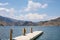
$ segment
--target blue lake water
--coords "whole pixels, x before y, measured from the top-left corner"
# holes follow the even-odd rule
[[[22,35],[22,29],[25,28],[26,28],[28,34],[30,32],[30,28],[32,27],[33,29],[33,31],[43,31],[44,32],[41,36],[36,39],[37,40],[60,40],[60,26],[46,26],[48,27],[44,26],[46,27],[40,26],[12,26],[13,27],[9,26],[4,27],[0,26],[0,39],[4,40],[8,40],[9,38],[10,29],[12,28],[13,30],[13,38],[18,36]]]

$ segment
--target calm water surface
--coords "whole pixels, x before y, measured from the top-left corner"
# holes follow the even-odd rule
[[[38,38],[35,40],[60,40],[60,26],[49,26],[45,27],[41,26],[43,27],[39,26],[13,26],[11,27],[11,26],[7,27],[9,26],[4,27],[0,26],[0,39],[4,40],[8,40],[9,38],[9,33],[11,28],[13,29],[13,38],[18,36],[21,35],[22,35],[22,29],[25,27],[27,31],[28,34],[30,32],[30,28],[32,27],[33,29],[33,31],[43,31],[44,33]]]

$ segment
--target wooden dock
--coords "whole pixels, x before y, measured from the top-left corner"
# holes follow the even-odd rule
[[[37,38],[37,37],[43,33],[43,31],[34,31],[36,32],[26,34],[24,37],[23,35],[13,38],[13,40],[33,40]]]

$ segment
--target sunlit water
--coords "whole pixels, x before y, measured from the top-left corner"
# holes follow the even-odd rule
[[[46,26],[48,27],[44,26],[46,27],[40,26],[12,26],[13,27],[9,26],[5,26],[5,27],[0,26],[0,40],[8,40],[9,38],[9,34],[11,27],[13,30],[13,38],[18,36],[22,35],[22,29],[25,27],[27,31],[28,34],[30,32],[30,28],[32,27],[33,29],[33,31],[43,31],[44,32],[41,36],[36,39],[37,40],[60,40],[60,26]]]

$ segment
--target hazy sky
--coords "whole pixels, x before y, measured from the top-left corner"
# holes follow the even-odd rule
[[[13,18],[19,20],[24,20],[37,22],[36,21],[48,20],[56,18],[60,16],[60,0],[0,0],[0,14],[1,16]]]

